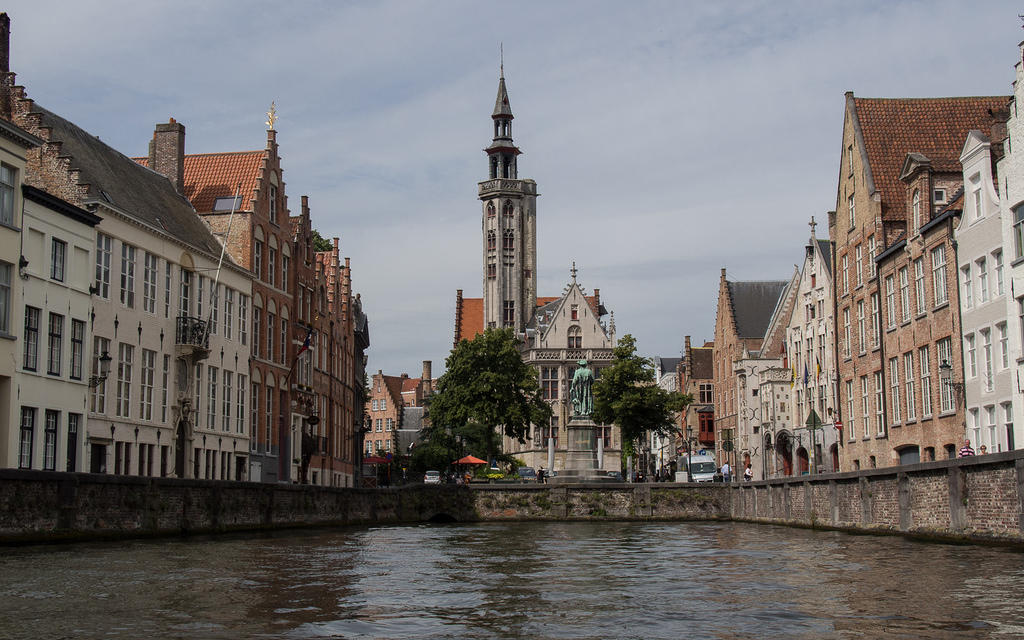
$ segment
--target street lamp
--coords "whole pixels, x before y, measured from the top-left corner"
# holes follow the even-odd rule
[[[964,383],[957,383],[952,381],[952,366],[947,360],[943,360],[939,366],[939,375],[941,383],[948,386],[951,390],[956,392],[956,396],[954,396],[954,402],[959,402],[959,398],[963,391],[964,387]]]
[[[687,482],[692,482],[692,466],[693,430],[694,430],[692,425],[687,425],[686,429],[687,437]]]
[[[90,376],[88,383],[89,388],[96,388],[107,379],[110,369],[110,365],[112,358],[107,351],[104,351],[98,359],[99,365],[99,375]]]

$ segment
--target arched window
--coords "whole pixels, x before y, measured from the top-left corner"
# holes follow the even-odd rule
[[[514,232],[510,229],[504,231],[503,238],[503,250],[510,251],[514,249]]]
[[[504,206],[503,213],[505,217],[509,218],[513,217],[514,213],[514,208],[511,202],[506,202]]]
[[[921,210],[920,193],[918,189],[913,192],[912,208],[913,216],[913,231],[915,236],[919,232],[921,224]]]
[[[490,229],[487,233],[487,250],[492,251],[496,249],[496,232]]]
[[[569,327],[568,332],[568,348],[573,348],[577,349],[582,348],[582,332],[579,326],[574,325]]]
[[[493,202],[488,202],[486,209],[488,219],[489,218],[494,218],[496,214],[496,209]]]

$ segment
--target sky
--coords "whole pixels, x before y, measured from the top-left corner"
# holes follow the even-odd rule
[[[1010,94],[1021,39],[1021,8],[1010,2],[842,2],[526,1],[507,3],[456,0],[384,2],[32,1],[14,0],[5,9],[11,17],[11,69],[32,98],[130,156],[144,156],[155,124],[173,118],[186,125],[186,154],[263,149],[266,111],[276,102],[278,140],[291,212],[308,194],[314,226],[326,237],[338,236],[370,321],[369,372],[419,374],[422,360],[432,360],[438,376],[452,346],[456,289],[468,297],[481,296],[481,207],[475,186],[488,175],[486,158],[502,48],[516,144],[520,147],[519,176],[538,182],[538,294],[559,294],[575,260],[584,289],[598,288],[621,334],[632,333],[644,355],[679,356],[686,334],[697,344],[713,338],[720,268],[733,280],[788,279],[802,259],[811,216],[823,224],[835,206],[846,90],[863,97],[926,97]]]

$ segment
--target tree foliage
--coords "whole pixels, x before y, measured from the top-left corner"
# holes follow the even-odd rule
[[[330,240],[326,239],[314,228],[312,231],[312,241],[313,247],[316,252],[333,251],[333,244]]]
[[[446,372],[440,377],[430,405],[431,439],[435,441],[442,439],[442,432],[450,436],[461,436],[464,447],[471,453],[493,459],[500,453],[501,440],[498,429],[506,436],[525,442],[531,424],[547,424],[551,414],[550,406],[544,401],[535,370],[521,359],[518,343],[511,329],[488,329],[471,340],[461,340],[446,361]]]
[[[595,407],[593,417],[599,423],[617,425],[620,429],[624,446],[630,445],[648,431],[667,435],[675,432],[679,428],[675,421],[676,415],[692,402],[692,396],[662,389],[655,384],[655,374],[652,360],[636,354],[635,338],[628,334],[620,338],[613,352],[613,360],[610,367],[603,369],[593,388]]]

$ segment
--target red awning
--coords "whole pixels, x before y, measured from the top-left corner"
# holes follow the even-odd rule
[[[471,455],[468,455],[452,463],[453,464],[465,464],[474,465],[487,464],[486,461],[482,460]]]
[[[363,464],[386,464],[389,462],[387,459],[377,456],[371,456],[363,459]]]

